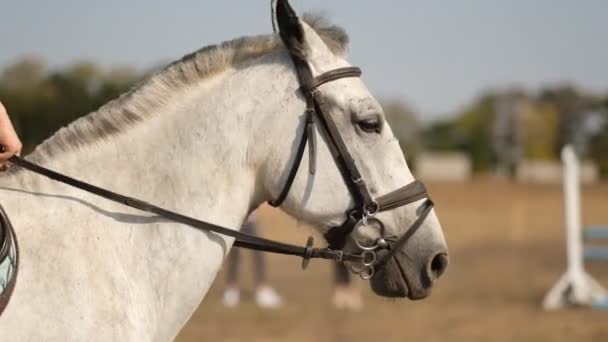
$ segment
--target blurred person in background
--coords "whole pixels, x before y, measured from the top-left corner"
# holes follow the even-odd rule
[[[17,134],[14,129],[6,110],[0,101],[0,170],[5,170],[9,167],[8,160],[11,156],[21,153],[22,144]]]
[[[359,288],[355,282],[350,271],[344,263],[340,262],[334,262],[334,292],[332,302],[337,309],[343,309],[353,311],[361,311],[363,304],[362,296]]]
[[[266,260],[262,251],[252,251],[254,258],[255,296],[255,301],[258,307],[263,308],[272,309],[279,308],[282,304],[282,299],[275,289],[267,283],[265,264]],[[238,305],[240,301],[240,290],[238,285],[239,265],[241,260],[240,256],[241,252],[239,248],[233,248],[228,258],[227,281],[226,288],[224,291],[222,300],[225,307],[234,307]],[[249,216],[241,228],[241,232],[253,235],[257,235],[257,225],[255,211],[249,215]]]

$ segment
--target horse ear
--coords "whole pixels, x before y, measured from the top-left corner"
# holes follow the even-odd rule
[[[300,20],[291,6],[288,0],[278,0],[276,4],[276,12],[275,14],[277,21],[280,36],[285,46],[286,46],[290,53],[299,57],[304,58],[306,55],[307,48],[306,43],[304,29]]]

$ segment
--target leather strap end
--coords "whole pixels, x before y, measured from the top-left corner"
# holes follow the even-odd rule
[[[312,121],[307,124],[308,146],[309,152],[309,173],[313,176],[316,172],[316,155],[317,157],[316,148],[316,137],[314,127],[314,121]]]

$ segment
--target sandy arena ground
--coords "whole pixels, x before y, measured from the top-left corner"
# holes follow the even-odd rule
[[[561,185],[523,185],[489,179],[479,179],[467,184],[428,184],[449,244],[451,265],[428,299],[416,302],[388,300],[376,297],[362,280],[357,282],[363,290],[365,305],[362,312],[354,313],[334,309],[331,304],[332,276],[330,265],[322,261],[313,261],[307,271],[301,271],[299,258],[272,255],[268,257],[270,282],[284,295],[285,307],[275,311],[260,310],[252,303],[251,274],[252,260],[248,252],[243,253],[244,269],[242,285],[246,288],[242,304],[237,309],[227,309],[220,303],[225,274],[220,274],[210,292],[177,340],[182,342],[193,341],[416,341],[608,341],[608,313],[583,308],[546,312],[539,307],[543,296],[565,269],[565,257],[562,196]],[[306,227],[296,227],[294,221],[277,211],[264,207],[261,219],[264,236],[302,244],[310,232]],[[608,223],[608,183],[603,185],[583,188],[583,224]],[[589,271],[608,288],[608,263],[588,264]]]

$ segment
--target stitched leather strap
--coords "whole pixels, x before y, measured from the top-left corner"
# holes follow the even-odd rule
[[[412,236],[416,233],[430,213],[434,206],[433,202],[429,198],[423,205],[422,211],[417,219],[403,235],[399,237],[388,237],[384,239],[391,243],[390,247],[389,252],[379,259],[376,263],[377,267],[383,266],[389,259],[395,255],[400,248],[407,243]]]
[[[279,207],[285,201],[298,172],[307,142],[309,142],[309,148],[310,154],[314,154],[314,133],[312,125],[313,125],[313,112],[307,112],[307,126],[302,135],[296,154],[295,158],[285,183],[281,192],[276,199],[268,202],[272,207]],[[315,156],[312,156],[310,167],[311,174],[314,174],[314,170],[316,167]]]
[[[335,69],[322,74],[318,76],[312,80],[311,84],[303,85],[301,90],[304,92],[311,92],[315,89],[324,84],[329,82],[344,78],[353,77],[360,77],[362,73],[361,69],[357,67],[343,67],[341,68]]]
[[[424,184],[418,180],[415,181],[396,190],[377,198],[376,199],[380,211],[384,211],[394,209],[417,201],[421,199],[428,198],[427,190]]]

